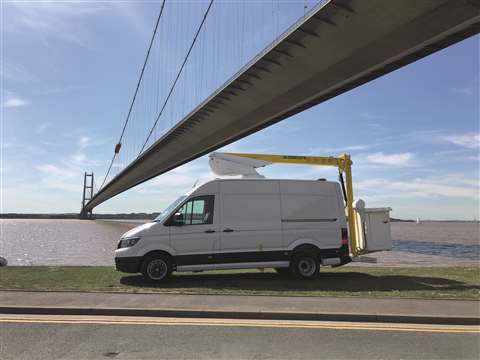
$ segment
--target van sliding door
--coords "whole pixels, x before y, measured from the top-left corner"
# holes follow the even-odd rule
[[[221,183],[222,209],[222,223],[220,227],[221,245],[221,253],[219,257],[219,262],[232,263],[279,261],[283,259],[282,244],[282,240],[280,216],[280,199],[278,191],[278,183],[271,181],[258,181],[226,181]]]

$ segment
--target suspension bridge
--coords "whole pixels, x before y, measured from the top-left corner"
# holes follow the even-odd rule
[[[159,13],[134,93],[108,168],[99,189],[95,189],[92,175],[86,173],[81,217],[88,217],[96,206],[118,194],[201,156],[307,109],[478,33],[480,29],[480,0],[409,0],[395,1],[373,0],[342,0],[237,2],[206,0],[192,3],[171,1],[159,2]]]

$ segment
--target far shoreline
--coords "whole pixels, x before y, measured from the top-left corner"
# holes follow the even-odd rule
[[[0,214],[0,219],[79,219],[79,214],[75,213],[61,213],[57,214],[35,213],[6,213],[4,214]],[[107,219],[118,220],[152,220],[156,218],[160,213],[121,213],[119,214],[94,214],[91,220],[103,220]]]
[[[75,213],[0,213],[0,219],[75,219],[79,219],[79,214]],[[157,212],[155,213],[130,213],[108,214],[93,214],[92,220],[144,220],[146,221],[155,219],[160,214]],[[476,220],[436,220],[426,219],[421,221],[421,223],[434,222],[440,222],[444,223],[448,222],[459,223],[471,223],[478,224],[480,221]],[[391,222],[402,222],[415,223],[416,221],[412,219],[404,219],[390,218]]]

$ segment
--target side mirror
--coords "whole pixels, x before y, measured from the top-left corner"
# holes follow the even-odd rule
[[[176,226],[180,226],[184,225],[184,221],[183,214],[181,213],[175,213],[173,216],[173,225]]]

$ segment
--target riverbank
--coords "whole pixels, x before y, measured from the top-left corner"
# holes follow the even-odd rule
[[[334,269],[323,269],[319,278],[313,281],[302,281],[279,275],[268,269],[263,272],[256,270],[240,270],[176,274],[166,283],[157,285],[145,283],[140,275],[119,273],[111,267],[94,266],[90,267],[68,266],[50,267],[44,266],[0,267],[0,290],[106,291],[125,292],[134,293],[139,292],[181,294],[262,295],[285,296],[317,296],[392,298],[448,299],[480,299],[480,275],[478,267],[355,267],[351,266]]]
[[[79,219],[79,213],[30,213],[0,213],[0,219],[67,219]],[[107,214],[94,214],[91,220],[100,219],[109,219],[132,220],[142,220],[146,222],[156,218],[160,214],[157,212],[153,213],[129,213]]]

